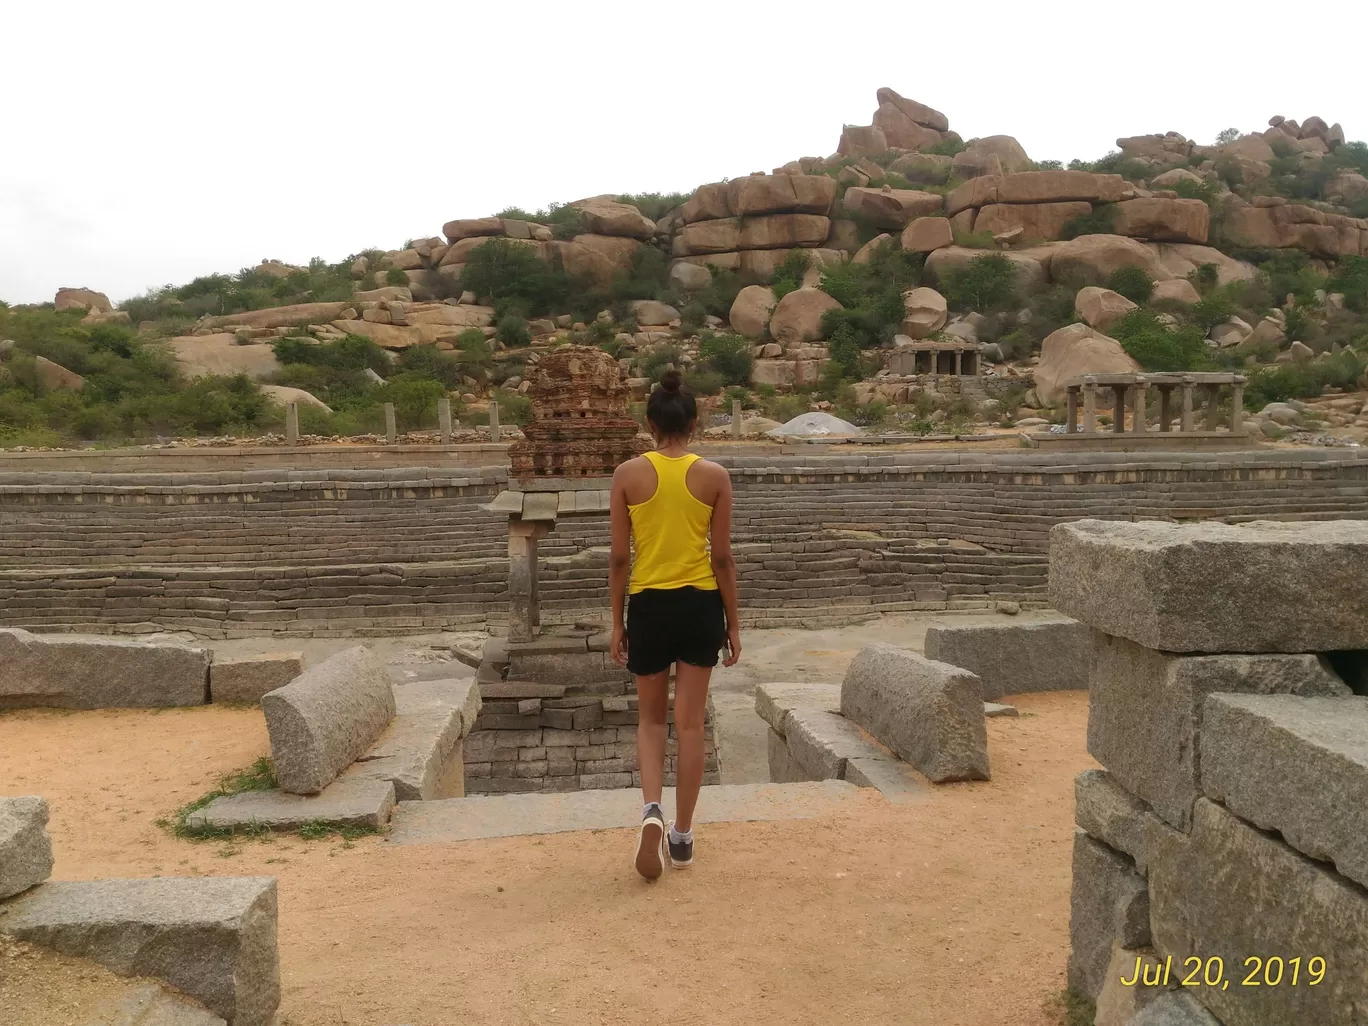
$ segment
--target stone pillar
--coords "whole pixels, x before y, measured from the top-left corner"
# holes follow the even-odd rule
[[[510,641],[527,641],[539,634],[538,539],[546,533],[545,523],[510,520],[508,549],[509,555],[509,594],[510,608],[508,628]]]
[[[444,445],[451,444],[452,427],[450,398],[443,398],[438,401],[438,418],[440,442]]]
[[[297,402],[287,402],[286,407],[286,417],[285,430],[287,446],[294,447],[298,445],[299,433],[298,406]]]
[[[1232,406],[1230,428],[1232,433],[1242,433],[1243,399],[1243,394],[1246,377],[1235,375],[1232,386]]]
[[[739,400],[733,400],[732,405],[731,436],[733,440],[739,441],[742,437],[742,402]]]
[[[393,403],[385,403],[384,408],[386,429],[386,443],[394,446],[397,442],[397,426],[395,408]]]
[[[1082,390],[1084,404],[1083,409],[1083,420],[1082,429],[1085,434],[1091,434],[1097,431],[1096,409],[1097,387],[1095,379],[1091,376],[1086,376],[1083,381]]]
[[[501,442],[501,434],[499,420],[499,414],[498,403],[495,401],[490,401],[488,411],[490,438],[491,442],[496,443]]]
[[[1124,433],[1125,427],[1126,394],[1129,386],[1123,385],[1114,385],[1114,407],[1113,414],[1114,418],[1113,433]]]
[[[1190,376],[1183,376],[1181,387],[1181,414],[1180,431],[1186,433],[1193,431],[1193,393],[1194,379]]]
[[[1079,387],[1075,386],[1070,386],[1067,391],[1067,402],[1066,433],[1072,434],[1077,432],[1078,426]]]
[[[1159,428],[1160,432],[1170,432],[1172,385],[1159,385],[1160,397]]]
[[[1132,433],[1143,434],[1147,432],[1147,412],[1148,382],[1145,378],[1141,377],[1136,380],[1133,391]]]
[[[1216,431],[1218,426],[1218,415],[1219,385],[1206,385],[1205,420],[1205,430],[1212,432]]]
[[[957,348],[954,352],[954,373],[957,377],[963,374],[962,362],[963,352]]]

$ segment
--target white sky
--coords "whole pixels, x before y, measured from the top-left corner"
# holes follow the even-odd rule
[[[1283,7],[1196,0],[1168,7],[1088,2],[937,4],[874,0],[854,4],[736,0],[557,2],[210,0],[84,2],[0,0],[0,133],[0,300],[47,302],[59,286],[89,286],[120,300],[154,286],[242,268],[268,257],[301,263],[438,233],[446,220],[612,192],[675,191],[835,150],[843,122],[868,125],[882,84],[943,111],[961,136],[1014,134],[1034,159],[1098,158],[1121,136],[1175,130],[1206,144],[1225,126],[1262,130],[1270,115],[1340,121],[1349,139],[1368,138],[1368,92],[1355,48],[1368,31],[1368,7],[1359,0],[1322,0],[1310,28],[1290,28]]]

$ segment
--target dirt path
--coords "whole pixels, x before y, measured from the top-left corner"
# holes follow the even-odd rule
[[[1084,752],[1085,694],[1021,697],[1022,719],[988,721],[994,781],[936,788],[923,801],[895,807],[872,795],[841,819],[715,825],[700,830],[696,867],[648,886],[630,871],[631,832],[611,831],[398,848],[376,838],[306,842],[296,837],[228,844],[179,841],[152,823],[268,750],[260,712],[209,707],[156,713],[23,711],[0,714],[0,793],[41,793],[51,801],[57,879],[157,875],[276,875],[279,879],[284,1026],[499,1024],[633,1024],[686,1017],[715,1024],[907,1024],[911,1026],[1055,1026],[1050,997],[1062,988],[1066,956],[1073,775],[1091,763]]]

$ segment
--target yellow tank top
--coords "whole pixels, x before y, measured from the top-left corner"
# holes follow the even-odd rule
[[[688,489],[686,482],[687,471],[700,457],[694,453],[670,458],[653,450],[643,454],[652,463],[657,475],[657,490],[647,501],[629,506],[635,552],[628,593],[635,594],[647,589],[671,589],[690,586],[700,589],[718,589],[710,562],[709,533],[713,507],[696,498]]]

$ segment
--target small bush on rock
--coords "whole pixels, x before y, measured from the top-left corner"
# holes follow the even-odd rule
[[[1368,360],[1351,350],[1343,350],[1338,354],[1314,361],[1285,363],[1255,368],[1248,373],[1245,394],[1246,408],[1260,409],[1269,403],[1320,395],[1326,386],[1353,389],[1368,367]]]
[[[544,264],[528,246],[503,238],[494,238],[471,251],[461,278],[461,286],[481,297],[493,300],[497,307],[501,302],[516,301],[524,306],[524,315],[542,315],[564,307],[572,291],[572,280],[563,272],[552,270]]]
[[[1355,256],[1347,256],[1340,259],[1334,272],[1326,282],[1325,286],[1326,292],[1338,292],[1344,294],[1346,307],[1358,313],[1368,313],[1368,258]]]
[[[641,364],[642,374],[653,382],[658,381],[666,369],[671,365],[682,369],[682,351],[676,346],[669,344],[663,343],[657,345],[646,354]]]
[[[496,325],[496,337],[507,346],[516,347],[531,345],[532,335],[527,320],[519,313],[510,311],[499,318]]]
[[[407,287],[409,284],[409,279],[405,271],[396,268],[392,268],[386,271],[385,277],[386,285],[394,287]]]
[[[743,385],[749,382],[754,364],[750,342],[742,336],[731,333],[716,333],[705,330],[700,337],[700,359],[708,370],[718,375],[725,385]]]
[[[726,383],[721,375],[714,371],[704,368],[694,367],[684,377],[684,382],[687,388],[697,395],[717,395]]]
[[[1139,305],[1148,302],[1154,292],[1155,282],[1143,268],[1131,266],[1119,268],[1111,273],[1106,280],[1106,287]]]
[[[1115,204],[1103,203],[1094,206],[1090,213],[1073,218],[1064,224],[1060,232],[1060,239],[1069,240],[1085,235],[1111,234],[1115,228],[1116,210]]]
[[[1191,325],[1181,325],[1171,328],[1160,322],[1151,310],[1138,309],[1130,312],[1113,326],[1110,333],[1135,360],[1147,371],[1178,371],[1197,370],[1209,364],[1208,352],[1201,330]]]
[[[770,283],[770,287],[777,299],[782,299],[784,295],[797,290],[801,285],[802,279],[809,266],[810,258],[809,254],[796,250],[788,255],[777,268]]]
[[[964,267],[949,270],[944,276],[941,291],[952,309],[977,311],[983,313],[1001,309],[1010,304],[1016,295],[1015,271],[1010,261],[1000,254],[990,253],[975,258]]]

